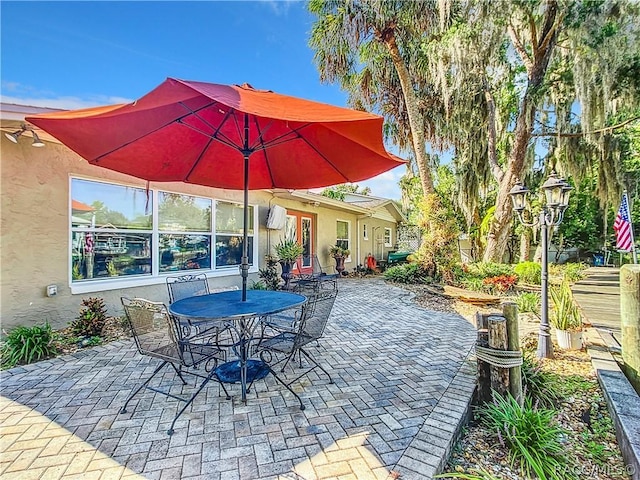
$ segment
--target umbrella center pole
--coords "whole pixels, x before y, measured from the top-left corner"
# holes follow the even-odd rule
[[[247,113],[244,114],[244,147],[242,151],[244,159],[244,196],[243,201],[244,205],[243,214],[244,212],[243,225],[243,246],[241,263],[242,289],[242,302],[246,301],[247,292],[247,284],[249,269],[248,248],[249,206],[248,201],[249,179],[249,158],[252,152],[249,148],[249,118]]]

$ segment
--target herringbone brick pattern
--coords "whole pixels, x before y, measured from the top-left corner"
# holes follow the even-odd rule
[[[332,385],[317,369],[295,385],[307,408],[301,412],[294,398],[271,377],[256,384],[245,405],[239,401],[239,386],[232,386],[234,398],[228,402],[215,382],[208,386],[177,422],[171,438],[165,433],[179,406],[177,401],[146,390],[131,402],[126,415],[118,412],[129,392],[158,365],[154,360],[139,355],[131,341],[116,342],[77,354],[2,372],[0,388],[0,478],[5,479],[51,478],[70,479],[112,478],[257,480],[270,479],[385,479],[400,475],[402,479],[428,479],[440,469],[450,450],[454,435],[468,407],[475,381],[474,371],[467,358],[475,336],[474,328],[459,315],[426,311],[411,302],[409,293],[376,280],[341,280],[340,291],[323,340],[311,349],[335,379]],[[179,381],[175,383],[175,393],[186,393]],[[167,373],[164,383],[173,381],[173,374]]]

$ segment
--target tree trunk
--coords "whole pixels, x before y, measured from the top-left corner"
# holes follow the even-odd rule
[[[529,235],[527,231],[522,231],[520,238],[520,257],[519,261],[524,262],[529,261],[531,244],[530,245],[530,240]]]
[[[489,232],[483,260],[500,262],[504,254],[511,229],[512,213],[512,204],[509,194],[510,190],[523,175],[526,155],[534,125],[537,98],[546,73],[551,56],[556,43],[557,33],[557,2],[549,0],[546,4],[545,17],[542,23],[543,27],[538,38],[535,32],[531,32],[533,49],[533,63],[528,68],[528,84],[524,95],[520,103],[514,133],[513,147],[508,159],[508,167],[502,179],[498,179],[499,187],[494,215]]]
[[[417,98],[414,91],[411,76],[398,48],[393,31],[386,30],[381,36],[389,52],[397,72],[402,89],[410,127],[413,146],[422,187],[425,196],[435,192],[433,181],[428,160],[428,156],[426,151],[423,119],[418,107]]]

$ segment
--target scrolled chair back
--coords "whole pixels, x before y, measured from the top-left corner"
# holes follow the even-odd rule
[[[187,275],[166,277],[166,282],[169,295],[169,302],[173,303],[184,298],[201,295],[205,295],[210,293],[208,282],[205,274],[189,274]]]

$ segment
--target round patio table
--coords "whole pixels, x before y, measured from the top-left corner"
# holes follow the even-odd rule
[[[262,362],[257,360],[249,362],[249,350],[255,329],[262,317],[300,306],[308,300],[305,296],[289,292],[262,290],[247,290],[247,300],[242,302],[242,293],[239,289],[186,298],[176,301],[168,307],[171,314],[184,319],[188,323],[206,328],[208,322],[218,323],[222,321],[229,325],[238,335],[237,350],[239,360],[233,363],[238,364],[240,370],[239,377],[242,388],[242,401],[246,403],[247,379],[247,364],[254,366],[255,362]]]

